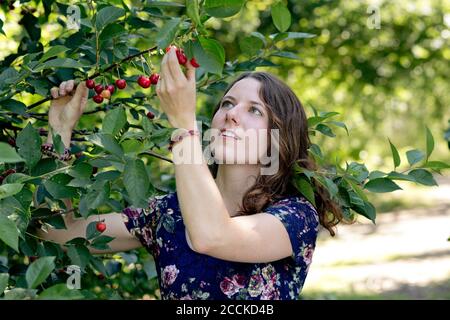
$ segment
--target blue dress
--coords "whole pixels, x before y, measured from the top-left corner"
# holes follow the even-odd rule
[[[179,206],[177,193],[173,192],[168,194],[151,197],[147,208],[125,208],[122,213],[125,224],[130,233],[139,239],[144,246],[154,256],[162,299],[171,299],[246,300],[291,300],[298,299],[304,283],[311,261],[315,246],[319,223],[317,212],[313,206],[304,198],[300,196],[288,196],[266,207],[264,212],[271,214],[280,219],[287,230],[293,249],[292,256],[268,263],[245,263],[221,260],[210,256],[198,253],[190,249],[185,236],[185,227]]]

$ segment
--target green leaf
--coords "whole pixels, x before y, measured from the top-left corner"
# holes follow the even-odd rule
[[[117,135],[122,128],[123,128],[127,121],[125,111],[122,107],[118,107],[110,110],[107,112],[102,124],[102,129],[104,133],[112,134],[113,136]]]
[[[311,185],[307,179],[302,176],[298,176],[300,177],[296,177],[295,182],[296,180],[296,185],[297,189],[301,192],[304,197],[315,206],[315,202],[314,191]]]
[[[145,169],[145,165],[141,159],[127,161],[124,170],[124,175],[123,180],[126,190],[128,193],[134,206],[139,207],[145,207],[147,203],[148,196],[148,192],[150,185],[147,173]]]
[[[391,143],[390,139],[388,139],[390,144],[392,155],[394,163],[394,169],[400,165],[401,164],[401,160],[398,152],[395,146]]]
[[[280,32],[284,32],[288,30],[291,24],[291,15],[288,9],[283,3],[279,2],[271,6],[271,12],[272,20],[275,26]]]
[[[9,274],[7,273],[0,273],[0,295],[2,295],[8,284],[9,276]]]
[[[124,157],[123,156],[123,151],[121,147],[116,140],[111,134],[107,134],[95,133],[97,134],[90,135],[86,137],[87,140],[101,147],[105,150],[114,155],[120,158]]]
[[[109,196],[110,192],[110,185],[107,180],[103,180],[101,181],[96,181],[96,182],[85,196],[85,200],[87,201],[88,207],[90,209],[95,209],[104,204],[107,200]]]
[[[12,111],[13,113],[21,115],[26,116],[27,112],[27,109],[25,104],[19,101],[11,99],[6,99],[8,100],[1,101],[0,104],[3,107],[7,110]]]
[[[71,264],[79,266],[81,271],[84,271],[85,268],[89,262],[91,255],[88,249],[85,245],[78,244],[76,245],[71,245],[68,247],[67,254],[71,260]]]
[[[298,60],[301,58],[295,54],[295,53],[287,51],[278,51],[273,53],[269,56],[276,56],[291,59]]]
[[[24,185],[19,183],[13,183],[9,184],[4,184],[0,186],[0,199],[3,199],[16,194],[20,192],[22,189]]]
[[[85,66],[81,63],[77,61],[70,58],[56,58],[39,65],[34,69],[34,72],[39,72],[46,69],[53,68],[73,68],[75,69],[84,67]]]
[[[349,132],[347,127],[344,123],[336,121],[328,121],[327,123],[333,124],[337,126],[345,129],[348,136],[349,136]]]
[[[193,54],[198,62],[205,71],[215,74],[221,75],[225,61],[225,51],[221,44],[217,41],[213,39],[208,39],[200,36],[199,41],[190,42],[192,45]]]
[[[392,180],[399,180],[410,181],[415,182],[415,178],[411,176],[400,173],[393,171],[388,174],[387,178],[389,178]]]
[[[240,40],[239,44],[241,52],[246,55],[248,56],[252,56],[258,53],[259,50],[264,46],[264,42],[259,37],[255,36],[249,36]]]
[[[62,45],[57,45],[52,47],[48,50],[47,50],[39,60],[41,63],[48,59],[56,56],[60,54],[69,50],[70,49]]]
[[[426,141],[427,157],[427,161],[429,157],[430,156],[434,149],[434,139],[432,134],[428,127],[426,127]]]
[[[163,8],[167,7],[171,7],[180,8],[184,7],[184,5],[176,2],[164,1],[159,1],[149,0],[151,1],[147,1],[146,6],[149,7],[163,7]]]
[[[1,33],[6,36],[6,35],[2,28],[3,28],[3,22],[0,18],[0,33]]]
[[[102,31],[99,36],[99,40],[100,42],[104,42],[116,37],[120,36],[126,33],[128,33],[127,32],[124,27],[119,24],[115,23],[107,26]]]
[[[92,221],[94,222],[90,222],[86,228],[86,239],[89,240],[90,240],[102,234],[96,229],[97,221]]]
[[[358,210],[357,212],[370,220],[374,223],[375,223],[376,215],[376,210],[375,208],[370,202],[364,201],[364,206],[359,208],[363,210]],[[355,207],[354,209],[356,209]]]
[[[124,9],[113,6],[103,7],[100,11],[99,10],[96,16],[96,20],[95,24],[97,29],[99,32],[107,25],[115,21],[126,14]]]
[[[325,113],[321,113],[320,115],[316,115],[308,118],[308,127],[310,127],[314,126],[319,123],[329,118],[340,114],[337,112],[329,112]],[[337,124],[337,123],[330,121],[330,123]]]
[[[368,179],[371,180],[375,180],[373,179],[380,178],[386,176],[386,173],[385,173],[381,171],[376,170],[371,172],[370,173]]]
[[[73,177],[81,179],[87,178],[91,178],[90,177],[93,171],[93,167],[90,164],[86,163],[78,163],[69,170],[68,174]]]
[[[61,136],[57,133],[53,131],[52,130],[52,135],[53,143],[56,153],[60,154],[61,156],[64,152],[64,149],[65,147],[63,142],[62,141]]]
[[[66,186],[65,184],[58,183],[51,180],[48,180],[44,182],[45,189],[50,193],[50,194],[53,198],[57,199],[72,198],[76,196],[77,194],[77,189],[73,187]]]
[[[102,235],[96,238],[92,241],[90,246],[96,249],[101,250],[111,250],[110,246],[107,244],[116,238],[104,235]]]
[[[337,195],[338,191],[338,188],[334,182],[330,179],[324,176],[317,175],[316,177],[315,175],[315,179],[321,183],[323,187],[325,187],[328,191],[329,195],[330,193],[331,198],[333,198]]]
[[[38,299],[41,300],[76,300],[83,299],[85,298],[82,293],[78,290],[70,289],[68,288],[66,283],[61,283],[52,286],[40,293]]]
[[[238,13],[241,9],[245,1],[246,0],[205,0],[204,8],[208,14],[214,17],[223,18],[232,16]]]
[[[360,186],[355,183],[355,182],[350,179],[344,178],[346,182],[350,185],[352,189],[359,197],[361,199],[367,202],[369,201],[366,195]]]
[[[382,193],[391,192],[396,190],[400,190],[403,188],[401,188],[394,182],[387,178],[376,178],[378,179],[371,180],[365,184],[364,188],[370,191],[371,192],[378,193]]]
[[[40,258],[32,263],[28,268],[25,275],[28,286],[28,288],[34,289],[40,284],[45,281],[55,267],[54,261],[56,257],[53,256],[49,257],[44,257]]]
[[[0,163],[12,163],[21,162],[25,160],[19,156],[16,152],[15,149],[8,144],[3,142],[0,142]]]
[[[160,30],[156,36],[156,41],[159,48],[160,49],[165,50],[168,45],[172,43],[175,38],[181,19],[179,18],[173,18],[169,20],[165,23],[165,24]]]
[[[103,259],[95,257],[96,256],[91,256],[90,262],[93,267],[98,271],[103,274],[107,274],[107,271],[104,265],[103,260]]]
[[[18,247],[18,241],[19,233],[15,223],[7,217],[3,215],[0,215],[0,238],[4,243],[12,248],[17,252],[19,252]]]
[[[5,293],[4,299],[7,300],[30,300],[35,298],[36,296],[37,290],[33,289],[17,288],[15,288]]]
[[[191,1],[186,1],[186,9],[188,17],[193,21],[196,26],[202,26],[202,25],[199,14],[199,4],[198,0],[189,0]]]
[[[283,32],[279,33],[273,34],[269,36],[272,40],[273,38],[273,43],[276,43],[280,41],[283,41],[291,39],[295,39],[312,38],[316,36],[317,35],[307,33],[295,32]]]
[[[311,144],[310,149],[311,152],[317,157],[321,159],[323,159],[323,155],[320,148],[317,144]]]
[[[423,185],[430,186],[438,186],[437,182],[436,182],[431,173],[426,170],[422,169],[416,169],[409,172],[408,175],[414,178],[416,182],[417,182]]]
[[[319,124],[316,126],[316,130],[317,130],[323,134],[330,137],[335,137],[335,135],[332,130],[331,128],[324,124]]]
[[[433,169],[435,170],[450,169],[450,164],[445,163],[440,161],[429,161],[422,167]]]
[[[416,149],[408,151],[407,150],[406,155],[410,166],[412,166],[420,161],[425,158],[425,154],[421,151]]]
[[[30,169],[34,167],[38,162],[41,158],[41,144],[42,142],[38,131],[34,129],[29,122],[26,127],[19,133],[17,138],[16,143],[19,149],[18,151],[20,156],[24,159]]]

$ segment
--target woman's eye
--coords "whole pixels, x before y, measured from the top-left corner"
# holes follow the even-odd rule
[[[227,104],[231,104],[230,101],[225,101],[222,103],[222,107],[223,107]]]
[[[262,115],[261,111],[257,108],[255,107],[250,108],[252,109],[252,113],[253,112],[262,116]]]

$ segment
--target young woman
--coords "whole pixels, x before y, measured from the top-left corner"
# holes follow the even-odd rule
[[[183,131],[178,142],[173,144],[173,158],[175,166],[176,192],[152,197],[145,208],[127,207],[121,214],[113,213],[102,215],[107,227],[105,234],[116,238],[110,243],[111,251],[92,250],[93,253],[125,251],[144,246],[155,258],[162,299],[244,299],[251,300],[274,299],[298,299],[310,265],[320,223],[333,234],[333,226],[343,219],[339,207],[329,199],[327,192],[319,187],[315,197],[317,208],[313,207],[290,183],[294,163],[312,170],[316,167],[308,155],[309,140],[306,115],[299,100],[289,87],[272,75],[262,72],[244,73],[232,83],[214,111],[211,127],[217,131],[211,146],[213,157],[218,163],[209,168],[206,161],[187,163],[180,158],[189,153],[193,159],[205,160],[200,139],[196,132],[196,91],[195,70],[188,61],[186,76],[181,70],[174,49],[164,55],[161,67],[161,76],[156,89],[163,110],[172,126]],[[49,123],[61,136],[66,147],[70,145],[71,132],[85,108],[88,92],[83,82],[75,90],[73,80],[52,89],[53,100],[49,113]],[[268,176],[261,174],[261,152],[243,157],[254,149],[247,142],[246,135],[250,132],[270,132],[270,128],[279,130],[279,163],[277,172]],[[75,237],[83,236],[87,225],[97,218],[75,219],[71,213],[64,216],[68,230],[51,230],[47,233],[39,232],[42,237],[62,244]],[[260,150],[266,151],[272,143],[270,136],[262,134],[255,141]],[[71,209],[71,201],[65,202]],[[52,142],[50,135],[47,143]]]

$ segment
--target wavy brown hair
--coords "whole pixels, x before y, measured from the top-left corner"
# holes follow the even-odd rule
[[[265,72],[245,72],[232,82],[225,91],[225,95],[235,83],[245,78],[252,78],[257,80],[261,83],[259,97],[265,103],[269,116],[269,129],[279,129],[279,168],[277,173],[272,175],[259,175],[254,184],[246,191],[238,215],[249,215],[262,212],[265,207],[278,200],[288,195],[299,195],[300,193],[292,183],[293,173],[293,168],[296,163],[301,167],[313,171],[319,167],[307,152],[311,144],[308,133],[307,117],[301,102],[291,88],[272,74]],[[313,179],[315,202],[320,224],[333,236],[335,235],[335,226],[344,219],[341,208],[338,203],[332,200],[327,190]],[[214,163],[209,167],[215,179],[217,174],[218,164]],[[212,119],[220,107],[220,100],[213,112]],[[270,155],[270,143],[269,141],[268,151]]]

